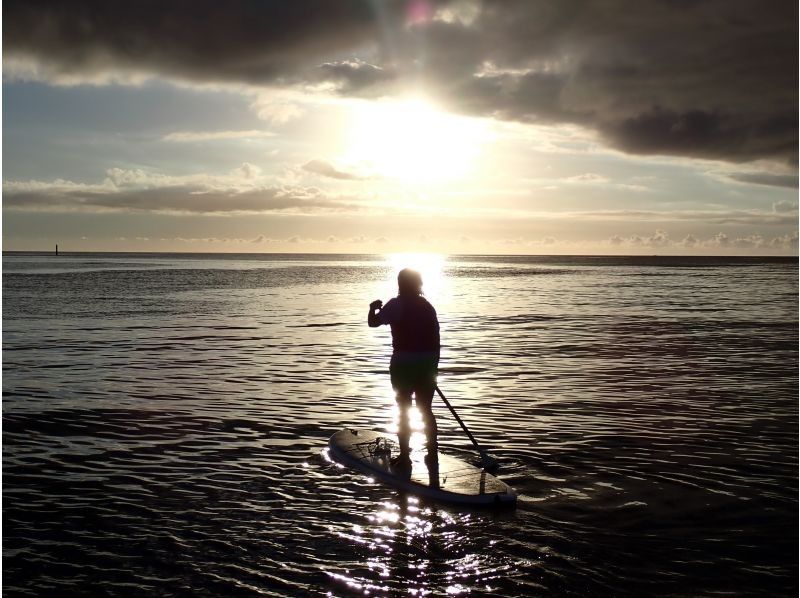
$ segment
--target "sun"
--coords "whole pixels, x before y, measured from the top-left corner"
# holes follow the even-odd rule
[[[381,100],[360,103],[354,110],[344,158],[349,163],[358,164],[378,177],[398,180],[405,183],[444,183],[467,177],[481,151],[486,135],[486,127],[477,120],[446,113],[420,96],[400,100]]]
[[[446,257],[438,253],[420,252],[389,253],[386,257],[386,261],[390,268],[392,285],[396,282],[396,277],[400,270],[406,268],[411,268],[419,272],[423,281],[423,291],[426,296],[436,298],[441,294],[445,281],[444,269],[446,264]]]

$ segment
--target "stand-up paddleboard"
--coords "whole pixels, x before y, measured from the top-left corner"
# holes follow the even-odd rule
[[[514,506],[518,495],[511,487],[485,471],[459,459],[440,453],[438,457],[438,476],[429,470],[424,461],[424,451],[411,451],[411,468],[391,466],[391,456],[399,454],[399,446],[395,440],[375,432],[355,429],[345,429],[334,434],[329,440],[330,454],[337,461],[374,477],[387,484],[415,495],[450,503],[479,506]]]

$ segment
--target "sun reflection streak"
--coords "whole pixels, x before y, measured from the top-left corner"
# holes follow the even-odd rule
[[[348,570],[325,571],[329,578],[345,592],[367,595],[378,593],[404,593],[417,596],[470,593],[474,590],[491,592],[493,584],[515,568],[512,562],[499,562],[483,553],[479,547],[473,545],[470,529],[486,520],[480,513],[454,511],[438,507],[403,493],[392,493],[392,498],[367,507],[362,520],[343,526],[332,525],[329,529],[356,549],[355,559]],[[419,437],[424,441],[424,434],[419,432]]]
[[[444,509],[431,507],[410,496],[399,494],[396,499],[383,501],[363,516],[369,525],[353,523],[349,530],[340,529],[337,534],[370,551],[355,569],[327,573],[331,579],[346,587],[347,591],[367,595],[384,592],[393,594],[402,593],[418,596],[449,594],[454,595],[469,593],[475,590],[492,592],[493,583],[513,569],[512,563],[497,562],[471,547],[469,528],[481,522],[482,516],[470,513],[454,513]]]
[[[328,464],[333,466],[341,470],[345,468],[345,466],[337,461],[330,456],[330,448],[326,447],[320,451],[321,456]]]
[[[409,423],[412,433],[409,441],[409,445],[412,451],[424,449],[426,440],[424,432],[424,424],[421,414],[415,405],[408,409],[409,419]],[[394,404],[390,409],[391,419],[385,430],[387,434],[397,435],[399,430],[399,423],[400,413],[398,405]]]

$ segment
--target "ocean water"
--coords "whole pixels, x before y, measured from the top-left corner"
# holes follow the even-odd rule
[[[698,596],[740,595],[797,596],[798,587],[798,268],[797,259],[257,255],[3,254],[3,586],[7,596],[126,595],[191,596],[387,595]],[[421,266],[427,295],[440,315],[443,345],[439,385],[480,442],[502,463],[498,476],[521,492],[517,510],[499,513],[461,509],[414,499],[329,462],[325,450],[328,437],[342,427],[393,430],[393,401],[387,370],[391,348],[389,330],[366,327],[368,303],[393,296],[396,271],[406,264]],[[470,460],[476,454],[444,406],[436,401],[442,451]]]

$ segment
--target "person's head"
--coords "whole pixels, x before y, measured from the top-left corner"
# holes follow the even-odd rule
[[[420,295],[422,292],[422,279],[420,273],[410,268],[405,268],[398,273],[398,289],[399,295],[414,296]]]

